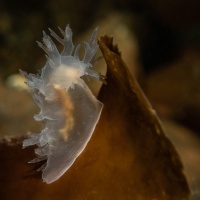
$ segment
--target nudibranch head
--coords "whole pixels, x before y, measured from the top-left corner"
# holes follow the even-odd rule
[[[67,25],[64,32],[60,27],[59,29],[63,37],[64,38],[60,38],[55,32],[50,29],[50,34],[59,42],[64,46],[63,50],[60,54],[56,46],[49,35],[47,35],[43,30],[43,45],[41,42],[37,42],[39,46],[46,52],[47,62],[43,69],[42,68],[41,75],[42,81],[38,81],[36,85],[30,81],[29,83],[29,87],[35,88],[39,89],[40,92],[46,96],[51,95],[50,88],[46,87],[48,86],[52,87],[53,85],[58,86],[67,90],[71,87],[73,88],[75,84],[81,84],[80,78],[85,75],[93,77],[99,80],[103,80],[106,78],[100,74],[101,73],[96,72],[91,69],[92,66],[91,61],[98,49],[98,45],[96,39],[97,27],[93,32],[89,42],[84,42],[85,50],[84,55],[81,60],[79,56],[80,45],[74,46],[72,39],[72,33],[71,29],[69,25]]]

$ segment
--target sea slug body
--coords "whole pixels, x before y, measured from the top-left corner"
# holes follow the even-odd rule
[[[36,158],[29,162],[30,163],[45,161],[45,163],[41,168],[43,181],[49,184],[60,178],[70,167],[85,148],[92,135],[101,113],[103,105],[92,93],[82,78],[84,76],[90,76],[99,80],[104,81],[104,76],[97,72],[92,70],[92,66],[91,61],[98,49],[98,45],[96,41],[96,37],[97,29],[95,29],[89,41],[90,42],[85,42],[85,53],[82,60],[79,57],[80,44],[75,48],[72,41],[72,32],[68,24],[64,32],[60,27],[59,29],[64,38],[60,38],[55,32],[50,29],[50,34],[65,47],[60,54],[56,46],[50,37],[43,31],[43,44],[38,41],[38,45],[46,52],[47,61],[40,74],[28,74],[20,69],[21,75],[25,77],[26,83],[30,89],[31,95],[41,110],[40,113],[34,116],[35,120],[44,122],[42,131],[39,133],[33,134],[27,139],[23,140],[23,148],[33,145],[38,145],[35,150]]]

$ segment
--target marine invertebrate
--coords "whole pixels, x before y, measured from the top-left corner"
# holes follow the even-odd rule
[[[20,69],[20,74],[26,78],[26,83],[30,89],[31,95],[41,110],[40,113],[34,116],[35,120],[44,122],[43,130],[39,133],[33,134],[27,139],[23,140],[23,148],[33,145],[37,145],[39,147],[34,150],[38,157],[28,163],[33,163],[46,160],[45,164],[41,167],[43,180],[47,183],[51,183],[61,177],[69,168],[84,149],[91,137],[95,127],[99,119],[103,105],[92,93],[81,77],[87,75],[102,81],[106,78],[99,73],[91,69],[92,66],[91,61],[98,49],[98,45],[96,41],[96,37],[97,29],[95,29],[89,41],[90,42],[85,42],[85,53],[82,61],[79,57],[80,44],[75,48],[72,41],[72,32],[68,24],[64,32],[60,27],[59,29],[64,38],[60,38],[55,32],[50,29],[50,32],[53,37],[65,47],[60,54],[56,46],[50,37],[43,31],[43,44],[38,41],[38,45],[47,53],[47,60],[46,64],[42,69],[40,74],[28,74]]]

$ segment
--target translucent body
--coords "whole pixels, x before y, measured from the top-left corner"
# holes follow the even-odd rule
[[[96,99],[87,86],[81,77],[85,75],[91,76],[99,80],[103,80],[105,78],[91,69],[92,65],[90,63],[98,48],[98,46],[95,38],[96,36],[97,29],[95,29],[88,43],[85,43],[85,54],[82,60],[79,59],[79,51],[80,45],[77,46],[75,50],[72,40],[72,32],[68,24],[64,32],[61,28],[60,30],[65,39],[58,37],[56,33],[50,30],[52,36],[56,38],[59,42],[63,44],[64,48],[61,54],[58,51],[55,45],[49,36],[43,33],[43,44],[38,42],[39,46],[47,53],[47,63],[41,71],[41,75],[29,74],[20,70],[20,72],[27,80],[27,84],[31,89],[31,93],[33,98],[41,110],[39,114],[34,116],[35,120],[44,122],[44,126],[41,132],[37,134],[32,134],[30,138],[24,140],[23,147],[34,145],[39,146],[34,150],[38,157],[29,162],[32,163],[46,160],[46,163],[40,168],[43,172],[42,177],[46,183],[51,183],[61,177],[69,168],[84,149],[91,137],[100,116],[103,104]]]

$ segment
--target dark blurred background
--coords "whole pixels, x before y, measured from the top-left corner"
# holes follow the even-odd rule
[[[69,23],[73,29],[74,35],[80,35],[91,27],[98,26],[97,21],[104,20],[109,16],[115,13],[126,19],[124,23],[135,36],[139,44],[139,58],[145,73],[149,73],[153,70],[161,67],[163,63],[167,63],[179,56],[181,52],[187,48],[198,50],[200,49],[200,0],[194,0],[190,1],[186,0],[165,0],[161,1],[155,0],[150,1],[140,0],[120,0],[112,1],[98,0],[94,1],[90,0],[86,0],[82,1],[78,0],[71,1],[61,0],[57,1],[49,0],[38,1],[38,0],[21,1],[13,0],[12,1],[2,0],[0,4],[0,70],[1,76],[4,80],[9,74],[17,73],[19,67],[29,69],[35,71],[37,67],[42,55],[35,42],[37,40],[41,40],[42,30],[47,30],[49,26],[56,31],[58,25],[63,28]]]

